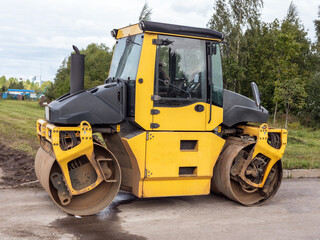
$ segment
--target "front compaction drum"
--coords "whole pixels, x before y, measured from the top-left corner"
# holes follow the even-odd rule
[[[91,128],[89,124],[87,125],[82,124],[79,129],[66,129],[53,127],[48,124],[46,130],[46,137],[41,137],[40,142],[41,146],[38,151],[35,160],[35,169],[37,177],[44,188],[49,194],[56,204],[64,211],[70,214],[77,215],[91,215],[102,210],[112,202],[119,190],[121,179],[121,174],[118,162],[112,153],[98,141],[92,139]],[[81,128],[89,130],[82,132]]]

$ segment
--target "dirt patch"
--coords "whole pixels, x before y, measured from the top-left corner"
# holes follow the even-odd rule
[[[11,148],[0,142],[0,166],[2,169],[4,177],[2,175],[3,182],[0,183],[3,185],[16,186],[23,183],[34,181],[37,179],[35,174],[34,167],[34,157],[29,155],[22,151],[15,150]]]

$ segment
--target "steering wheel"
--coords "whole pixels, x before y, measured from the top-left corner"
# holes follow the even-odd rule
[[[169,80],[165,80],[159,79],[160,82],[163,82],[166,87],[169,87],[170,86],[187,94],[188,94],[188,98],[192,98],[191,94],[189,93],[191,92],[185,91],[185,90],[174,85],[169,82]]]

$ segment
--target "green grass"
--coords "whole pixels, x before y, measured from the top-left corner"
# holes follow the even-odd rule
[[[34,156],[39,145],[36,132],[36,120],[40,118],[44,118],[44,108],[40,107],[38,102],[6,100],[0,100],[0,141],[14,149],[21,150],[33,155]],[[288,144],[285,154],[283,158],[284,168],[288,169],[303,168],[307,169],[310,168],[320,168],[320,130],[302,127],[298,122],[289,123],[288,136]],[[278,124],[281,126],[284,124]]]
[[[301,125],[297,117],[289,116],[288,131],[288,141],[286,150],[284,155],[282,159],[283,161],[283,167],[286,169],[303,169],[320,168],[320,129],[314,129],[305,127]],[[270,116],[268,124],[273,127],[284,128],[285,124],[285,115],[278,114],[276,125],[274,126],[272,122],[273,120],[273,116]]]
[[[288,169],[301,168],[309,169],[312,168],[320,168],[320,130],[316,130],[308,128],[304,128],[302,127],[290,129],[289,125],[288,134],[288,142],[287,146],[286,151],[283,158],[284,168]]]
[[[10,147],[14,149],[21,150],[30,154],[35,155],[37,149],[39,145],[36,132],[36,120],[40,118],[44,118],[44,108],[39,106],[38,102],[25,101],[5,100],[0,100],[0,140]]]

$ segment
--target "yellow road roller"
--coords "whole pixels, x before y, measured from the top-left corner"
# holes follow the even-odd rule
[[[223,82],[221,60],[221,46],[223,42],[223,34],[214,30],[147,21],[119,29],[112,30],[111,34],[117,40],[108,77],[103,85],[84,91],[84,74],[85,56],[74,46],[75,53],[71,55],[71,69],[70,92],[50,103],[45,109],[45,119],[37,120],[37,132],[40,144],[35,160],[35,169],[37,177],[56,205],[69,214],[78,215],[91,215],[103,210],[112,202],[120,189],[130,192],[140,198],[201,195],[207,195],[213,192],[221,194],[234,201],[248,206],[261,204],[272,198],[280,187],[282,176],[282,165],[281,161],[287,142],[287,130],[269,128],[266,123],[269,115],[267,110],[261,106],[259,90],[255,82],[251,83],[254,100],[223,88]]]

